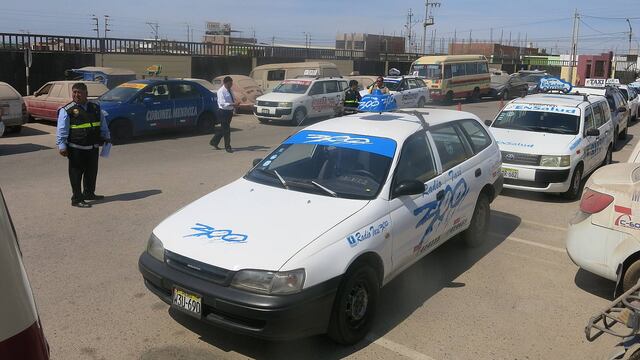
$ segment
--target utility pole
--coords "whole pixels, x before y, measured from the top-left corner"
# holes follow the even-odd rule
[[[94,31],[96,32],[96,37],[98,38],[100,37],[99,26],[99,18],[94,14],[93,14],[91,19],[95,22],[94,25],[95,26],[93,30]]]
[[[630,55],[631,54],[632,44],[632,27],[629,19],[627,18],[626,20],[628,24],[629,28],[629,41],[628,39],[629,45],[629,50],[628,54]]]
[[[154,35],[155,40],[158,41],[159,37],[159,23],[157,22],[146,22],[146,24],[150,26]]]
[[[190,25],[189,23],[185,23],[187,32],[187,42],[190,42],[191,41],[190,36],[191,32]]]
[[[576,59],[577,53],[577,46],[579,30],[579,15],[576,7],[574,14],[574,19],[572,37],[571,52],[570,59],[569,74],[568,79],[570,83],[573,83],[573,74],[574,64]]]
[[[503,43],[503,39],[504,29],[501,29],[500,40],[500,45],[504,44]]]
[[[104,19],[104,38],[107,38],[107,32],[110,32],[109,25],[110,25],[109,22],[110,16],[108,15],[103,15]]]
[[[413,45],[412,44],[412,20],[413,14],[412,9],[409,9],[407,16],[407,22],[405,26],[406,30],[407,42],[407,48],[408,48],[410,52]]]
[[[426,38],[427,27],[435,24],[433,15],[429,16],[429,8],[437,7],[441,7],[441,3],[435,1],[429,2],[429,0],[425,0],[425,16],[423,24],[423,39],[422,50],[425,54]],[[435,49],[433,49],[433,52],[435,52]]]
[[[310,33],[306,32],[302,33],[305,35],[305,46],[308,50],[310,46],[310,44],[311,37]]]
[[[490,43],[493,44],[493,28],[490,28]]]

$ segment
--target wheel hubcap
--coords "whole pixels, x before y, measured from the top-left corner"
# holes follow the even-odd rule
[[[354,286],[351,291],[347,299],[346,308],[348,318],[352,321],[355,322],[359,321],[363,319],[366,313],[368,304],[368,294],[366,289],[363,284],[359,283]]]
[[[579,189],[579,185],[581,180],[581,173],[582,172],[578,171],[575,176],[574,183],[573,185],[576,193]]]

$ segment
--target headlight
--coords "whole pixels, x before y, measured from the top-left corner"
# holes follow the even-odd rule
[[[540,166],[549,167],[566,167],[570,166],[570,155],[555,156],[551,156],[543,155],[540,160]]]
[[[147,252],[153,257],[158,260],[162,262],[164,262],[164,248],[162,242],[152,233],[148,241],[147,248]]]
[[[292,102],[279,102],[278,105],[278,107],[288,108],[292,108],[293,105]]]
[[[289,294],[296,293],[302,290],[305,278],[305,273],[304,269],[298,269],[292,271],[278,272],[259,270],[241,270],[236,273],[232,281],[231,286],[252,292],[266,294]]]

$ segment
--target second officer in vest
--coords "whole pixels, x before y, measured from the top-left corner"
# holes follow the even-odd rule
[[[59,110],[57,126],[57,144],[61,155],[68,158],[68,172],[73,194],[71,200],[71,205],[76,207],[87,208],[92,206],[85,200],[100,200],[105,196],[95,194],[96,183],[98,168],[99,146],[110,141],[110,133],[103,115],[98,105],[87,100],[88,91],[85,83],[77,83],[72,86],[72,95],[73,101]]]

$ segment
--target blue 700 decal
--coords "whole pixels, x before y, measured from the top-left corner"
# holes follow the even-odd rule
[[[248,240],[248,236],[243,234],[234,234],[231,230],[223,229],[217,229],[213,227],[200,223],[196,223],[196,225],[190,228],[192,230],[196,232],[183,237],[205,237],[212,240],[218,240],[230,243],[244,243]]]

